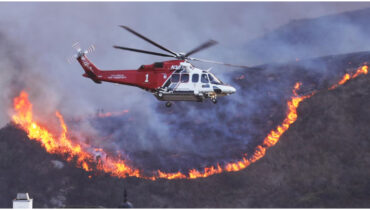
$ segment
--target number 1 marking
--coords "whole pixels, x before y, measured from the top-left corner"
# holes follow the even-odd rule
[[[150,74],[146,74],[145,77],[146,78],[144,82],[146,83],[150,81],[148,81],[149,75]]]

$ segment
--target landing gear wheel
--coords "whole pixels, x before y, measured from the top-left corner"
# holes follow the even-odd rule
[[[172,105],[172,103],[170,102],[166,102],[165,106],[168,108],[170,108]]]
[[[215,105],[217,103],[217,99],[215,98],[211,98],[211,100]]]

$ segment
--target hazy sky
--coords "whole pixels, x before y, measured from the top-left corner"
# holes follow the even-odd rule
[[[309,18],[369,7],[369,2],[287,2],[258,2],[214,3],[191,2],[185,3],[168,2],[162,3],[148,2],[82,3],[1,3],[0,12],[1,22],[9,34],[22,44],[27,44],[33,51],[37,47],[41,52],[52,51],[58,51],[66,54],[70,48],[71,43],[78,40],[87,45],[91,43],[97,44],[98,51],[96,55],[100,58],[95,61],[109,68],[121,68],[123,64],[134,67],[147,62],[151,63],[155,57],[132,53],[120,52],[111,48],[112,44],[119,44],[152,49],[156,49],[116,26],[122,24],[127,25],[144,34],[167,47],[176,51],[187,51],[209,38],[219,41],[220,45],[205,52],[207,56],[214,55],[221,51],[234,49],[248,41],[276,28],[294,19]],[[121,61],[123,55],[134,62],[132,64]]]

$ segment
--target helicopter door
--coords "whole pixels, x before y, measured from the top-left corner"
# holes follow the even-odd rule
[[[202,73],[201,76],[199,85],[200,87],[200,92],[208,92],[212,91],[212,89],[210,85],[208,75],[206,73]]]
[[[196,95],[198,95],[200,91],[201,87],[200,79],[199,78],[199,74],[197,73],[193,73],[195,74],[192,74],[191,82],[193,87],[194,93]]]

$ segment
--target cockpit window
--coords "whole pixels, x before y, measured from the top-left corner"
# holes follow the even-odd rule
[[[189,80],[189,74],[181,74],[181,82],[183,83],[187,83]]]
[[[223,84],[222,81],[217,78],[212,74],[210,72],[209,76],[210,82],[213,84]]]
[[[201,82],[204,83],[208,83],[209,81],[207,74],[202,74],[201,78]]]
[[[171,78],[171,82],[174,83],[175,83],[179,82],[180,76],[180,74],[173,74]]]

